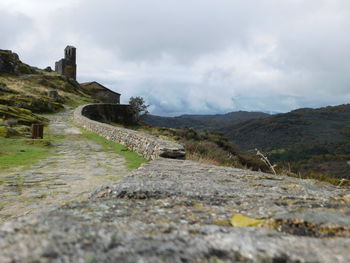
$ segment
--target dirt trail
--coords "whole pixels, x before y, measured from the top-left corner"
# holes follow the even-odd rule
[[[106,151],[97,143],[88,139],[82,135],[80,130],[71,124],[72,110],[50,116],[50,122],[48,134],[53,136],[59,135],[61,137],[53,148],[51,155],[32,166],[29,169],[9,172],[0,172],[0,179],[4,182],[0,187],[0,223],[16,217],[42,210],[46,210],[72,200],[82,200],[96,187],[106,182],[115,181],[122,177],[127,170],[124,158],[116,153]]]

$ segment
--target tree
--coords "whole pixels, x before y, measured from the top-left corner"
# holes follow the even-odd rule
[[[129,104],[131,107],[132,112],[134,113],[137,121],[139,121],[140,117],[144,115],[149,113],[147,109],[150,105],[146,105],[145,101],[142,97],[136,96],[138,97],[131,97],[129,100]]]

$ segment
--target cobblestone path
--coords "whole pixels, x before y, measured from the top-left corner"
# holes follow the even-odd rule
[[[0,178],[3,183],[0,187],[0,223],[16,217],[42,210],[47,210],[58,205],[74,200],[82,200],[96,187],[109,181],[115,181],[121,178],[127,170],[123,157],[115,153],[104,150],[102,146],[88,139],[81,134],[80,130],[71,124],[72,110],[47,117],[51,120],[46,136],[57,137],[61,139],[55,140],[51,155],[32,166],[28,170],[18,169],[17,171],[5,172],[0,171]]]

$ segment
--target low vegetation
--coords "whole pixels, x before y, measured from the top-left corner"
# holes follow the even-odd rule
[[[34,123],[47,124],[48,120],[47,119],[34,114],[29,110],[17,107],[10,106],[6,105],[1,105],[0,103],[0,125],[3,126],[7,126],[24,125],[28,126]]]
[[[278,170],[287,170],[292,172],[303,178],[311,178],[338,182],[343,179],[350,180],[350,139],[349,135],[350,119],[350,104],[342,105],[317,109],[300,109],[284,114],[273,115],[273,116],[243,122],[223,128],[220,131],[228,138],[236,143],[240,148],[246,152],[253,152],[255,148],[263,151],[268,157],[271,162],[277,164]]]
[[[303,179],[313,179],[330,183],[337,186],[350,186],[350,180],[345,178],[340,177],[336,177],[332,174],[321,172],[314,171],[315,167],[313,163],[307,168],[303,170],[299,168],[301,167],[300,163],[288,162],[280,162],[270,161],[269,157],[272,156],[267,154],[265,155],[258,151],[260,156],[264,156],[265,162],[270,169],[275,173],[282,175],[286,175]],[[325,165],[327,167],[329,159],[326,156],[326,160],[320,162],[321,165]],[[348,167],[345,167],[344,172],[347,176]],[[346,161],[342,161],[344,162],[338,163],[339,167]],[[301,162],[306,163],[309,161],[306,159]],[[315,160],[315,157],[311,158]]]
[[[260,160],[255,156],[241,153],[235,144],[224,137],[220,133],[198,132],[190,128],[175,129],[169,128],[162,128],[143,123],[138,124],[140,125],[130,126],[126,126],[128,128],[148,133],[161,138],[169,140],[174,140],[184,145],[186,150],[186,159],[198,161],[218,165],[231,166],[259,171],[269,172],[269,168]],[[118,124],[111,124],[114,125],[121,126]]]

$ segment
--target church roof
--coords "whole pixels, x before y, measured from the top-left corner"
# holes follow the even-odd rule
[[[90,85],[94,85],[94,90],[101,90],[108,91],[114,93],[118,95],[122,95],[119,93],[115,92],[111,90],[99,83],[95,81],[90,82],[80,83],[80,84],[83,88],[87,88],[92,86]]]
[[[69,45],[64,49],[72,49],[70,48],[77,49],[73,46]]]

